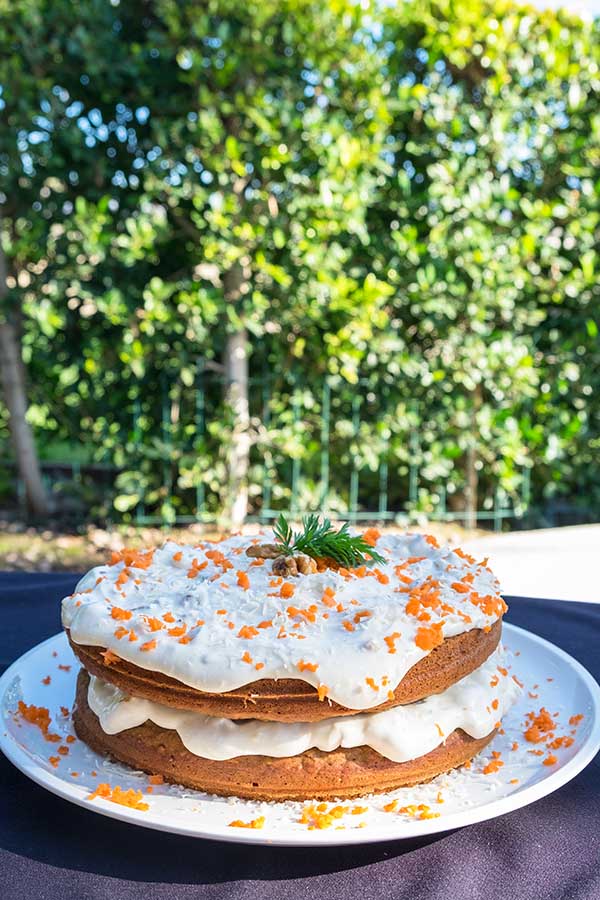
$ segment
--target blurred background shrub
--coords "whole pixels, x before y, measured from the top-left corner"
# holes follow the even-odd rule
[[[599,24],[502,0],[355,4],[349,0],[264,0],[260,3],[90,0],[14,0],[0,5],[0,360],[5,405],[0,408],[0,505],[74,521],[174,522],[220,520],[236,527],[248,517],[270,518],[276,509],[325,509],[353,518],[429,518],[540,524],[600,518],[598,287],[600,121]]]

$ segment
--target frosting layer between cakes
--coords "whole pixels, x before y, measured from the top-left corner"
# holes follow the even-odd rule
[[[196,689],[216,693],[230,691],[260,679],[301,679],[317,688],[321,695],[351,709],[369,709],[382,703],[413,666],[445,638],[474,629],[488,630],[505,612],[497,581],[487,566],[448,547],[439,548],[423,535],[390,535],[379,538],[376,549],[389,561],[384,565],[354,570],[326,571],[285,580],[273,576],[269,562],[252,561],[244,554],[250,539],[240,535],[219,543],[185,547],[169,542],[155,552],[132,554],[113,565],[96,567],[81,580],[74,595],[63,600],[63,623],[75,643],[104,648],[141,668],[162,673]]]
[[[192,711],[175,709],[147,700],[128,696],[113,686],[91,677],[87,695],[88,705],[98,718],[103,731],[108,734],[116,734],[150,721],[163,728],[176,731],[184,746],[193,754],[210,760],[224,760],[244,756],[293,757],[313,748],[328,752],[336,749],[368,746],[391,761],[403,762],[423,756],[437,747],[458,728],[474,738],[483,738],[497,727],[501,718],[519,694],[519,688],[508,671],[510,660],[505,650],[500,646],[478,669],[443,692],[418,702],[376,713],[334,718],[308,723],[278,723],[253,720],[241,723],[205,715]]]

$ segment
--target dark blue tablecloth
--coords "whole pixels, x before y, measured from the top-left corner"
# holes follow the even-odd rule
[[[223,898],[341,900],[388,898],[400,900],[600,900],[600,767],[597,759],[573,781],[554,794],[512,814],[431,839],[343,848],[295,849],[241,846],[184,838],[126,825],[74,806],[50,794],[26,779],[0,755],[0,899],[7,900],[188,900],[192,898]],[[74,588],[75,575],[36,575],[0,573],[0,665],[2,669],[30,647],[59,630],[59,599]],[[575,656],[596,676],[600,676],[600,606],[518,598],[511,599],[508,620],[544,636]]]

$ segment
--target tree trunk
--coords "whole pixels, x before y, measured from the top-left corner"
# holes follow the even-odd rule
[[[473,392],[472,399],[471,433],[469,437],[469,445],[466,452],[465,461],[465,487],[464,491],[465,505],[465,527],[469,529],[476,529],[477,525],[478,493],[477,443],[478,433],[477,415],[482,403],[482,392],[481,385],[477,385]]]
[[[48,513],[48,503],[31,429],[26,419],[27,403],[24,374],[17,330],[9,320],[0,320],[0,381],[2,385],[5,402],[9,413],[9,425],[20,476],[24,483],[29,510],[37,517],[44,518]],[[2,248],[0,246],[0,300],[6,295],[6,262]]]
[[[477,525],[478,483],[478,474],[476,466],[476,462],[477,456],[475,447],[472,443],[467,450],[465,464],[465,488],[464,492],[465,498],[465,527],[468,529],[476,529]]]
[[[248,391],[248,334],[246,328],[242,327],[227,335],[223,358],[225,378],[224,393],[225,406],[232,419],[232,429],[227,454],[227,483],[223,501],[222,518],[227,527],[236,530],[244,524],[248,509],[248,478],[250,443],[249,427],[250,423]],[[223,277],[224,294],[226,303],[237,303],[242,295],[241,289],[245,281],[244,270],[240,264],[235,264]]]

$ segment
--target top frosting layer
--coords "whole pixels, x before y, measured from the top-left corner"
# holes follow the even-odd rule
[[[496,580],[485,561],[477,562],[460,550],[440,547],[432,537],[417,534],[378,536],[375,549],[386,558],[386,564],[335,571],[331,569],[285,580],[272,574],[270,560],[251,560],[244,552],[253,539],[239,535],[217,543],[182,546],[169,541],[156,551],[125,551],[114,556],[113,564],[93,568],[79,583],[75,593],[62,601],[62,619],[74,642],[103,647],[127,661],[145,669],[162,673],[205,692],[225,692],[263,678],[297,678],[314,685],[323,699],[327,697],[351,709],[367,709],[384,702],[410,669],[445,638],[477,628],[488,630],[506,609]],[[270,533],[259,540],[272,540]]]

